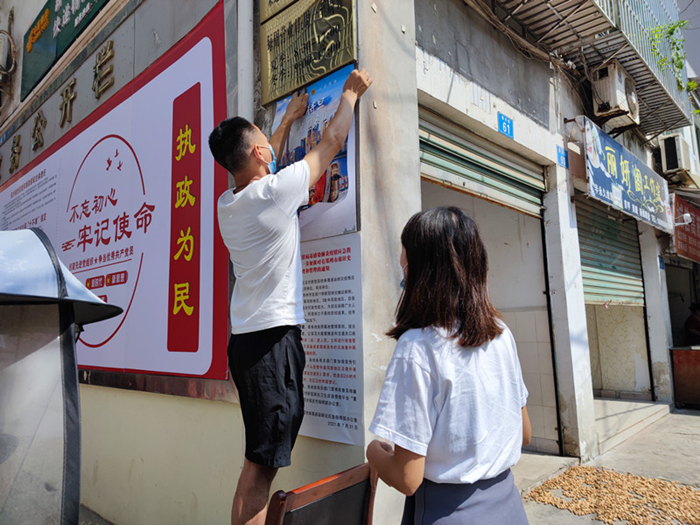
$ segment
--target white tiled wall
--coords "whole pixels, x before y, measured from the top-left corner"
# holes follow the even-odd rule
[[[554,379],[548,314],[546,309],[523,309],[503,310],[504,319],[513,334],[517,344],[524,381],[529,393],[527,407],[531,422],[533,439],[527,448],[535,451],[559,454],[556,403],[556,396]]]

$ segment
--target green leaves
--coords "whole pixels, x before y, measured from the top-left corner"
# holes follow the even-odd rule
[[[651,35],[652,53],[657,59],[657,65],[664,70],[670,67],[675,77],[680,91],[692,91],[698,85],[693,82],[696,86],[691,88],[691,81],[687,85],[683,85],[683,76],[682,74],[686,58],[684,47],[685,40],[682,36],[682,30],[686,28],[689,24],[689,20],[681,20],[676,22],[657,26],[650,29]],[[668,43],[669,56],[661,50],[664,42]]]

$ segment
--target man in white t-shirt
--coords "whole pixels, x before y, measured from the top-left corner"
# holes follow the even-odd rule
[[[214,158],[234,176],[235,190],[227,190],[218,200],[219,230],[230,254],[236,280],[230,306],[231,332],[228,351],[230,369],[239,394],[246,435],[245,459],[233,502],[231,524],[264,524],[270,487],[278,468],[289,465],[291,453],[303,416],[303,372],[305,361],[299,325],[304,322],[299,227],[297,209],[308,202],[309,193],[341,148],[349,131],[356,102],[372,82],[365,69],[352,71],[345,83],[338,108],[319,143],[301,160],[277,172],[275,151],[281,151],[293,122],[305,113],[309,95],[297,93],[293,96],[280,125],[269,141],[255,125],[240,117],[225,120],[210,134],[209,143]]]

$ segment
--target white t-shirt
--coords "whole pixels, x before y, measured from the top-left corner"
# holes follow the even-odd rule
[[[472,483],[479,480],[492,478],[516,464],[520,456],[522,443],[522,408],[526,403],[528,393],[523,381],[515,343],[511,333],[504,324],[504,333],[479,347],[465,348],[458,345],[457,340],[448,338],[446,330],[438,328],[411,329],[400,337],[389,365],[374,418],[369,428],[371,432],[425,458],[424,478],[439,483]]]
[[[230,254],[236,280],[232,296],[230,311],[232,333],[236,334],[252,332],[283,325],[292,325],[304,323],[300,247],[300,236],[297,212],[298,207],[308,202],[309,168],[308,163],[302,160],[250,184],[238,193],[229,190],[222,194],[218,201],[218,215],[220,232]]]

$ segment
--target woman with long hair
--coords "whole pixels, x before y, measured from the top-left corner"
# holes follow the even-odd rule
[[[398,340],[386,376],[370,431],[394,444],[374,439],[367,448],[368,461],[386,483],[406,495],[402,525],[504,524],[515,525],[527,524],[527,518],[510,469],[519,459],[522,447],[530,442],[530,422],[525,408],[527,396],[513,336],[490,301],[487,289],[487,254],[475,222],[457,207],[437,207],[414,214],[403,229],[401,262],[405,284],[397,309],[395,325],[387,334]]]

